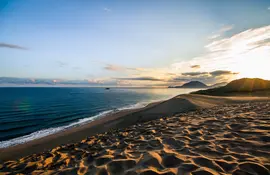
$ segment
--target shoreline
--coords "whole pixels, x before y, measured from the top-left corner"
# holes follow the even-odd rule
[[[167,100],[158,100],[156,101],[150,101],[149,103],[145,102],[140,102],[130,105],[128,105],[114,109],[111,109],[98,113],[95,115],[88,117],[79,119],[79,120],[69,124],[62,126],[58,126],[50,128],[39,130],[29,134],[22,136],[14,138],[8,140],[0,141],[0,144],[4,144],[9,146],[0,145],[0,150],[6,148],[12,147],[14,146],[23,144],[52,135],[68,130],[85,125],[86,125],[94,121],[99,120],[108,116],[116,115],[124,111],[130,111],[138,109],[142,109],[149,105],[153,103],[161,102]],[[24,141],[15,143],[17,142],[15,141],[19,139],[24,139]],[[6,142],[11,142],[10,141],[16,142],[14,143],[9,144]],[[50,131],[50,130],[54,130],[55,131]],[[36,135],[39,134],[38,136]]]
[[[187,94],[183,94],[164,101],[162,101],[151,103],[142,108],[134,109],[130,109],[124,110],[111,114],[105,116],[101,118],[85,124],[75,127],[71,128],[37,139],[21,144],[5,148],[0,148],[0,162],[16,159],[30,155],[40,153],[51,149],[61,145],[69,144],[77,142],[99,133],[103,133],[110,130],[115,129],[119,129],[123,128],[142,122],[144,122],[164,117],[172,116],[179,113],[192,111],[197,109],[204,108],[210,108],[216,106],[228,104],[233,104],[238,103],[258,101],[269,101],[270,99],[269,97],[217,97],[201,95]]]
[[[111,125],[114,123],[109,124],[108,122],[115,121],[123,117],[131,115],[131,116],[140,111],[145,110],[152,106],[163,102],[168,100],[159,100],[161,101],[152,102],[142,107],[131,109],[125,109],[115,112],[111,112],[103,116],[92,121],[88,122],[53,133],[45,136],[22,143],[9,146],[8,147],[0,148],[0,163],[9,160],[9,157],[13,157],[11,158],[14,159],[20,158],[28,155],[37,153],[45,151],[53,148],[60,145],[73,143],[81,140],[98,133],[105,132],[108,130],[108,126],[111,129],[117,129]],[[105,124],[104,128],[100,128]]]

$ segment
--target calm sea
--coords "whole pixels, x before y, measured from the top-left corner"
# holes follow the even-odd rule
[[[190,92],[195,90],[189,89],[133,89],[111,88],[110,90],[106,90],[103,88],[74,88],[48,87],[44,88],[40,87],[25,87],[17,88],[13,87],[11,88],[0,88],[0,148],[6,147],[26,142],[52,134],[71,127],[75,127],[82,124],[93,121],[97,118],[106,116],[106,114],[120,110],[134,108],[142,107],[151,102],[159,100],[164,100],[172,97],[176,95]]]

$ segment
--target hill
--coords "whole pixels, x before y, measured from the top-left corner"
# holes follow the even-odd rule
[[[199,81],[189,81],[191,82],[186,83],[181,86],[169,86],[169,88],[207,88],[208,86],[203,83]]]
[[[215,88],[224,86],[228,84],[227,82],[220,82],[222,83],[217,83],[207,87],[211,88]]]
[[[265,95],[269,96],[270,94],[270,81],[257,78],[243,78],[241,79],[235,80],[229,83],[225,86],[217,88],[215,88],[193,92],[195,94],[214,95],[235,95],[235,94],[239,95],[243,94],[258,95]]]

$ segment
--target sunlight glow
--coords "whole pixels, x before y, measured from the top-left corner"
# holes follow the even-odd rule
[[[264,47],[262,48],[256,49],[256,50],[247,54],[244,54],[241,59],[239,59],[238,63],[232,66],[232,70],[240,72],[239,73],[238,78],[245,78],[243,77],[251,78],[255,78],[270,79],[270,72],[269,68],[270,62],[270,55],[269,48]]]

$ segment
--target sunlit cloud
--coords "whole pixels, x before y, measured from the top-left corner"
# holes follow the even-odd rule
[[[218,34],[214,34],[210,36],[209,39],[212,39],[210,40],[218,38],[222,35]]]
[[[195,80],[201,81],[208,84],[212,84],[220,82],[227,82],[233,80],[231,79],[246,77],[258,77],[266,79],[270,79],[270,73],[269,69],[270,61],[270,25],[262,27],[247,30],[225,38],[212,40],[205,47],[205,54],[193,58],[187,61],[176,62],[166,67],[156,68],[131,68],[136,71],[136,77],[133,77],[131,73],[129,78],[123,78],[122,81],[126,81],[128,83],[146,84],[146,82],[150,82],[152,84],[160,84],[159,81],[163,84],[178,83]],[[127,70],[127,68],[121,68],[113,66],[108,66],[107,69],[114,70]],[[223,32],[229,30],[233,27],[227,27],[219,30]],[[201,71],[193,71],[198,69]]]
[[[194,80],[201,81],[207,84],[212,84],[220,82],[227,82],[235,78],[250,77],[257,77],[266,79],[270,79],[270,72],[269,68],[270,62],[270,25],[262,27],[246,30],[228,37],[219,37],[208,42],[204,48],[205,50],[203,54],[193,58],[186,59],[183,61],[175,62],[169,65],[155,68],[147,67],[136,67],[102,63],[102,67],[106,70],[111,71],[115,71],[119,77],[108,77],[96,79],[93,78],[85,80],[82,83],[86,82],[88,84],[98,85],[133,86],[158,86],[180,85],[185,82]],[[231,27],[220,29],[220,31],[225,32],[233,28]],[[60,67],[68,65],[66,63],[59,61],[58,64]]]
[[[110,71],[120,71],[125,70],[125,67],[120,66],[116,65],[108,64],[103,68]]]
[[[205,75],[209,73],[207,72],[185,72],[187,73],[182,73],[182,75],[187,76],[196,76]]]
[[[175,62],[167,67],[157,68],[156,69],[150,68],[146,69],[138,75],[142,77],[149,76],[164,80],[164,82],[177,81],[181,82],[195,80],[202,81],[211,84],[225,81],[227,82],[233,80],[231,79],[246,77],[258,77],[266,79],[270,79],[270,73],[269,69],[270,61],[270,25],[258,28],[247,30],[226,38],[213,40],[205,46],[205,54],[191,59],[187,61]],[[228,31],[230,27],[225,28],[221,31]],[[194,71],[194,67],[198,68],[201,71]],[[200,66],[193,66],[198,65]]]
[[[118,78],[114,78],[114,79],[119,81],[118,83],[120,84],[139,85],[143,86],[152,84],[153,85],[159,85],[166,86],[180,84],[190,81],[201,81],[208,84],[213,84],[217,82],[217,81],[221,82],[222,81],[228,81],[231,75],[236,75],[237,73],[225,70],[215,70],[217,71],[207,72],[186,72],[179,74],[175,74],[169,73],[169,76],[161,78],[156,78],[155,76],[151,77],[147,76],[143,77],[132,77]]]
[[[251,77],[256,77],[266,78],[270,79],[270,75],[268,65],[270,65],[270,30],[270,26],[266,26],[260,28],[250,29],[235,35],[231,37],[215,41],[209,44],[205,48],[210,52],[201,58],[200,57],[201,61],[209,62],[209,68],[212,67],[219,68],[217,67],[225,66],[231,70],[231,71],[238,72],[241,77]],[[214,63],[211,66],[211,61]]]
[[[232,30],[234,26],[232,25],[226,25],[222,27],[219,31],[221,33],[222,33]]]
[[[163,80],[152,77],[132,77],[128,78],[115,78],[118,80],[132,80],[135,81],[133,80],[138,81],[136,80],[143,81],[163,81]]]
[[[0,48],[5,48],[16,49],[25,50],[29,50],[25,47],[24,47],[17,45],[4,43],[0,43]]]
[[[131,71],[142,72],[146,72],[150,71],[149,69],[141,68],[126,67],[124,66],[113,64],[106,64],[105,68],[104,66],[103,68],[110,71],[119,71],[117,72],[121,71],[119,72],[124,71]]]
[[[232,30],[234,26],[232,25],[224,25],[224,26],[208,38],[212,40],[215,39],[216,39],[220,37],[225,33],[228,31]]]
[[[270,79],[270,73],[269,69],[270,61],[270,26],[267,26],[254,29],[250,29],[226,38],[221,39],[212,41],[205,46],[206,54],[199,56],[194,58],[189,61],[178,62],[171,65],[170,69],[176,72],[191,72],[193,68],[189,69],[187,67],[194,64],[202,65],[201,71],[206,72],[211,72],[217,70],[227,70],[232,72],[232,74],[228,74],[233,78],[252,77],[258,77],[268,79]]]

